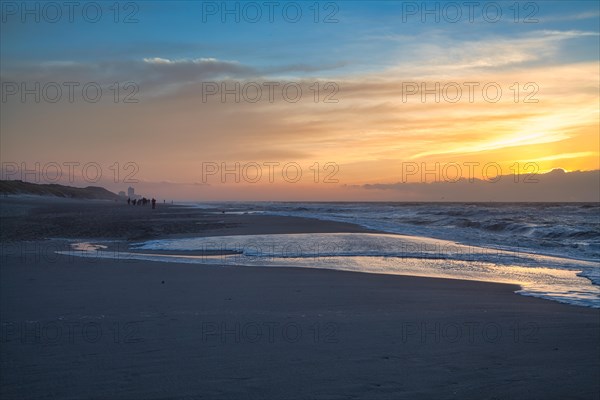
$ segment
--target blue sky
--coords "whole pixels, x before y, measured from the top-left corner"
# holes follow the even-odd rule
[[[336,2],[337,8],[327,2],[318,3],[321,20],[333,11],[337,23],[313,23],[314,2],[298,2],[303,13],[298,23],[289,23],[282,16],[281,6],[275,9],[274,23],[267,22],[267,7],[261,6],[263,16],[256,24],[245,21],[242,13],[240,23],[235,23],[234,16],[228,14],[226,23],[221,22],[221,2],[213,2],[220,8],[216,15],[208,15],[203,23],[203,10],[208,2],[192,1],[181,2],[137,1],[134,6],[121,3],[119,20],[131,13],[138,23],[113,23],[112,2],[101,2],[103,13],[99,23],[89,23],[75,9],[75,23],[68,22],[65,9],[59,23],[21,23],[19,16],[5,15],[6,22],[2,24],[2,65],[24,62],[65,61],[88,62],[137,60],[155,57],[179,59],[213,58],[238,62],[257,67],[280,65],[305,65],[325,72],[333,68],[346,72],[372,70],[392,65],[402,58],[403,43],[391,38],[404,37],[417,44],[446,41],[457,47],[462,41],[490,38],[519,38],[544,30],[598,32],[598,1],[537,1],[537,9],[527,2],[517,2],[521,18],[532,12],[541,23],[514,23],[514,2],[496,2],[504,12],[498,23],[488,23],[482,18],[483,6],[474,7],[475,23],[467,20],[468,8],[462,5],[463,19],[456,23],[447,22],[442,13],[440,23],[435,23],[430,14],[426,23],[421,23],[419,13],[404,16],[408,21],[403,23],[403,4],[398,1],[364,3],[355,1]],[[560,56],[583,61],[598,60],[598,36],[578,38],[577,46],[567,47]],[[425,8],[435,7],[436,2],[429,2]],[[230,2],[226,7],[234,8],[236,3]],[[445,2],[437,2],[442,8]],[[490,19],[494,9],[490,8]]]

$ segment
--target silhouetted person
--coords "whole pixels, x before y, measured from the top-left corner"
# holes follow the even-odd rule
[[[136,200],[135,198],[132,202],[132,203],[135,207],[137,201]]]
[[[156,199],[152,198],[151,203],[152,201],[152,209],[155,209],[156,207]]]
[[[131,200],[129,197],[127,200],[127,204],[130,205],[131,201]]]

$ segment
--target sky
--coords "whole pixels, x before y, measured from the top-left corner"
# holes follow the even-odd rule
[[[598,201],[599,193],[600,111],[600,3],[596,1],[477,2],[408,2],[404,1],[272,2],[135,1],[129,2],[23,2],[1,1],[0,76],[2,87],[0,134],[2,179],[20,179],[42,183],[104,186],[116,192],[133,185],[138,193],[169,200],[522,201]]]

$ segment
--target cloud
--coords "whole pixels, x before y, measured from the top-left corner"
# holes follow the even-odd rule
[[[589,19],[593,19],[598,20],[600,13],[597,11],[588,11],[572,14],[561,15],[547,16],[543,17],[542,22],[546,23],[551,22],[574,21]]]
[[[384,60],[370,60],[383,67],[372,73],[358,72],[345,76],[340,73],[331,79],[350,83],[352,80],[365,82],[382,94],[383,90],[394,91],[394,87],[388,84],[391,76],[402,77],[406,79],[429,79],[442,76],[447,79],[488,73],[493,74],[519,67],[524,68],[533,63],[557,64],[565,62],[557,57],[567,41],[585,37],[598,36],[598,33],[579,30],[538,30],[514,37],[498,36],[488,36],[473,40],[458,40],[447,36],[441,31],[432,34],[398,35],[382,35],[370,41],[396,41],[400,47],[388,46]],[[344,69],[351,71],[361,63],[344,60],[311,64],[305,63],[293,63],[271,66],[252,65],[235,60],[226,60],[208,56],[193,58],[175,58],[156,54],[132,60],[124,59],[93,62],[80,62],[73,60],[49,60],[38,63],[19,63],[3,66],[1,80],[6,81],[45,81],[49,82],[74,81],[96,82],[107,87],[117,82],[134,82],[154,96],[176,93],[191,84],[207,81],[232,79],[243,80],[259,79],[272,80],[292,80],[300,76]]]
[[[464,145],[459,145],[453,148],[429,151],[413,155],[411,159],[421,158],[434,155],[453,154],[465,154],[483,152],[492,150],[536,144],[552,143],[568,139],[570,137],[560,132],[551,133],[547,132],[532,133],[516,132],[508,137],[493,138],[484,142]]]
[[[504,35],[485,35],[476,39],[456,39],[444,31],[420,32],[413,35],[399,34],[368,36],[366,40],[371,40],[396,43],[398,47],[390,46],[389,59],[384,61],[389,65],[387,73],[407,76],[424,77],[434,75],[439,76],[442,69],[444,74],[465,73],[493,69],[494,73],[501,70],[543,62],[547,64],[560,64],[565,61],[559,57],[567,41],[588,37],[599,37],[599,32],[575,30],[537,30],[514,36]]]
[[[235,60],[222,60],[212,57],[188,58],[170,58],[155,56],[132,60],[123,60],[103,61],[95,63],[66,60],[51,60],[38,63],[21,63],[3,68],[0,78],[3,82],[41,82],[42,86],[46,82],[94,82],[108,88],[116,82],[134,82],[141,90],[154,97],[178,93],[191,85],[207,82],[234,80],[292,80],[294,74],[316,73],[320,71],[337,69],[348,64],[343,61],[323,65],[301,63],[262,67],[250,66]]]
[[[493,182],[476,179],[471,180],[463,179],[456,182],[445,181],[430,183],[367,184],[358,186],[354,186],[355,190],[389,191],[395,193],[392,197],[388,196],[385,198],[393,198],[399,201],[465,201],[522,202],[600,202],[600,170],[590,171],[577,171],[568,173],[559,169],[548,173],[528,176],[522,176],[507,175],[495,177]]]
[[[551,161],[569,159],[587,157],[592,157],[594,156],[599,157],[600,153],[587,151],[586,152],[582,152],[568,153],[558,154],[547,156],[534,158],[526,160],[519,160],[516,162],[534,162]]]

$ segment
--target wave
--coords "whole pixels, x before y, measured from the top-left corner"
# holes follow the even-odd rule
[[[456,240],[465,244],[482,244],[524,249],[535,252],[540,251],[553,255],[566,255],[572,258],[588,260],[600,260],[600,205],[595,203],[570,204],[506,203],[495,204],[419,203],[308,203],[235,203],[236,208],[277,215],[300,216],[320,219],[355,223],[370,229],[392,233],[423,236]],[[230,205],[222,203],[221,207],[227,209]]]

